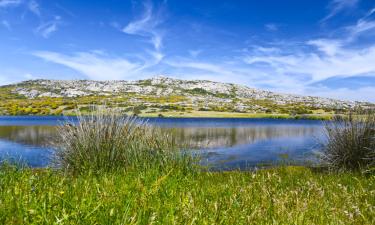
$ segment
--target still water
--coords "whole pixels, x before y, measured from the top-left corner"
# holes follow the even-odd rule
[[[305,120],[258,119],[225,119],[203,118],[149,118],[148,122],[164,129],[173,129],[177,134],[178,140],[189,144],[191,153],[201,155],[201,164],[214,169],[244,169],[271,165],[279,163],[304,164],[316,161],[316,153],[321,147],[323,125],[321,121]],[[46,117],[20,116],[14,117],[0,116],[0,160],[8,159],[21,161],[32,167],[44,167],[49,165],[53,151],[52,142],[56,134],[56,127],[67,119],[63,117]],[[67,118],[73,121],[74,118]]]

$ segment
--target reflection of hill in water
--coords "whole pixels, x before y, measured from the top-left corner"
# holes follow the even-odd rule
[[[163,129],[173,130],[176,134],[179,143],[186,143],[191,148],[205,148],[226,147],[244,144],[252,143],[259,140],[263,140],[280,137],[293,137],[314,135],[321,128],[316,126],[263,126],[241,127],[231,127],[227,128],[217,127],[213,127],[209,128],[205,127],[166,128]],[[0,138],[29,145],[42,146],[48,145],[53,139],[56,134],[56,128],[51,126],[0,126]]]
[[[185,143],[192,148],[204,148],[227,147],[244,144],[249,144],[259,140],[263,140],[281,137],[288,137],[311,136],[321,129],[315,126],[256,126],[254,127],[243,127],[221,128],[177,128],[173,129],[176,133],[179,141]]]
[[[0,129],[0,138],[24,144],[38,146],[44,146],[49,144],[52,140],[56,133],[56,128],[51,126],[1,126]]]

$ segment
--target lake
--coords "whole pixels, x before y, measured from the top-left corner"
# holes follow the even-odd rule
[[[201,164],[215,170],[258,168],[282,163],[297,164],[316,163],[316,152],[321,148],[323,125],[322,121],[310,120],[264,119],[195,118],[148,118],[149,123],[167,129],[172,129],[177,135],[179,141],[187,143],[192,154],[201,156]],[[45,167],[49,165],[53,150],[51,144],[56,134],[56,127],[67,119],[66,117],[50,116],[0,116],[0,160],[9,159],[23,162],[32,167]],[[74,120],[74,117],[69,117],[68,120]]]

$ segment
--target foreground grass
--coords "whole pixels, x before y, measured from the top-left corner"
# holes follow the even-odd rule
[[[309,169],[300,167],[282,167],[276,169],[253,172],[227,172],[217,173],[201,172],[184,174],[176,170],[161,172],[152,169],[145,172],[109,173],[98,176],[84,175],[74,177],[65,175],[60,172],[46,169],[39,170],[0,169],[0,224],[153,224],[299,224],[375,224],[375,177],[351,173],[330,174],[313,172]]]

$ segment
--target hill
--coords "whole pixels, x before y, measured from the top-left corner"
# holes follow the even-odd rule
[[[158,76],[151,79],[132,81],[103,81],[81,80],[31,80],[0,87],[0,113],[7,115],[28,115],[32,114],[47,115],[70,114],[75,107],[84,112],[91,110],[91,105],[105,104],[109,107],[118,108],[124,112],[153,116],[161,114],[186,115],[199,112],[203,115],[222,113],[273,114],[287,114],[292,115],[343,112],[358,106],[365,107],[374,107],[372,103],[345,101],[326,98],[277,93],[248,87],[242,85],[201,80],[181,80]]]

